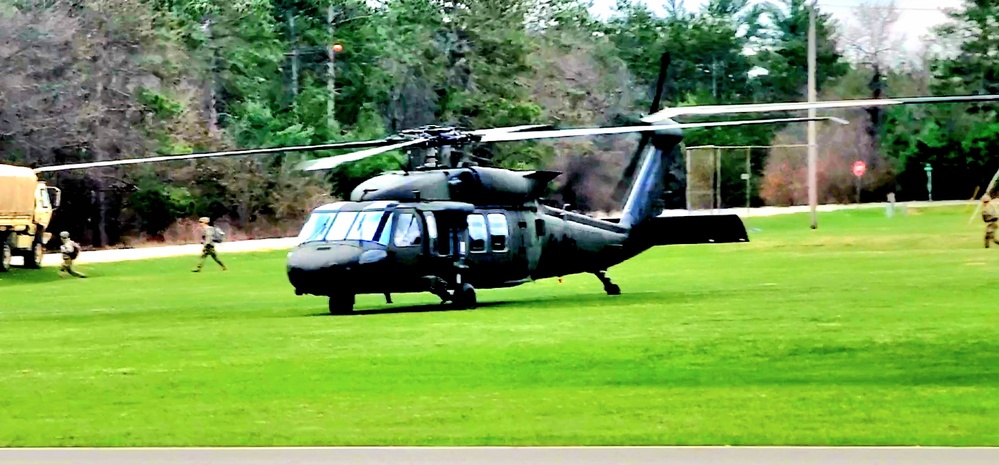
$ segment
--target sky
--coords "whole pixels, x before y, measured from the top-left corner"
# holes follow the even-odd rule
[[[922,37],[927,34],[933,26],[946,22],[947,18],[942,9],[959,7],[963,2],[962,0],[896,0],[896,8],[902,11],[898,22],[899,28],[898,34],[904,39],[906,49],[910,52],[917,52],[923,48],[926,43]],[[843,25],[852,21],[852,15],[854,8],[864,0],[818,0],[819,9],[832,14],[835,19]],[[597,15],[603,17],[612,13],[617,0],[591,0],[593,4],[591,11]],[[699,11],[709,0],[683,0],[684,7],[690,11]],[[639,0],[649,6],[651,10],[661,14],[665,11],[662,6],[665,2],[661,0]],[[884,0],[865,0],[870,3],[884,3]],[[750,4],[761,3],[765,0],[750,0]]]

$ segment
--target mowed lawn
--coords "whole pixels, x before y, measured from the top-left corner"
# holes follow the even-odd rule
[[[980,220],[967,225],[969,210],[935,208],[887,219],[880,209],[820,214],[820,230],[809,230],[807,214],[749,220],[750,244],[660,247],[609,271],[621,288],[623,296],[606,297],[596,277],[584,274],[503,290],[479,291],[480,309],[442,312],[432,295],[398,295],[390,307],[378,295],[358,298],[358,315],[329,317],[324,298],[295,295],[284,274],[284,252],[229,254],[220,249],[231,270],[223,273],[211,262],[200,275],[189,271],[197,257],[80,266],[90,279],[58,279],[55,269],[15,270],[0,281],[0,446],[354,445],[999,445],[999,249],[983,249]]]

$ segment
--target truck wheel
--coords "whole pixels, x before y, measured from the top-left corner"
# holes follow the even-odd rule
[[[31,249],[24,257],[24,264],[26,268],[36,269],[41,268],[45,250],[41,240],[41,235],[36,235],[36,236]]]
[[[11,241],[12,235],[4,234],[0,234],[0,272],[8,272],[11,268],[11,263],[13,248]]]

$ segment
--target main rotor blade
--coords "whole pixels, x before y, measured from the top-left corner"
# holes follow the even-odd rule
[[[523,125],[519,126],[484,129],[471,131],[469,133],[473,135],[486,135],[496,133],[503,133],[525,131],[525,130],[545,128],[550,128],[553,126],[547,125]]]
[[[428,139],[418,138],[412,140],[381,147],[340,155],[311,160],[299,164],[298,168],[307,171],[312,171],[330,169],[344,163],[360,160],[369,157],[394,150],[406,147],[420,144],[427,141]]]
[[[376,140],[313,145],[269,148],[197,153],[140,158],[125,159],[58,165],[36,168],[34,172],[48,172],[111,166],[193,159],[263,154],[269,154],[289,152],[314,151],[340,149],[375,147],[391,143],[390,141],[384,139]]]
[[[886,99],[845,100],[833,101],[811,102],[794,102],[759,104],[721,105],[713,105],[667,108],[642,118],[642,122],[655,123],[671,119],[678,116],[701,115],[713,115],[805,110],[812,109],[853,108],[899,105],[977,102],[999,101],[999,95],[969,95],[967,96],[921,97]]]
[[[654,132],[672,129],[687,129],[713,127],[749,125],[815,121],[830,121],[842,124],[849,124],[845,120],[833,117],[822,117],[810,118],[805,117],[801,118],[782,118],[776,119],[731,121],[691,123],[641,126],[630,126],[603,128],[585,128],[530,132],[524,133],[507,133],[493,134],[482,137],[481,142],[498,142],[553,138],[619,134],[641,132]]]

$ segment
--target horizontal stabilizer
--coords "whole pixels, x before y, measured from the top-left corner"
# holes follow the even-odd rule
[[[689,244],[729,243],[748,242],[749,238],[745,227],[739,215],[694,215],[696,216],[655,217],[643,222],[635,228],[632,234],[634,240],[653,246]],[[606,221],[618,222],[612,219]]]
[[[532,171],[523,175],[525,178],[530,179],[547,184],[559,176],[562,173],[557,171],[541,170],[535,170],[537,171]]]

